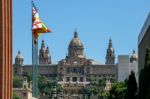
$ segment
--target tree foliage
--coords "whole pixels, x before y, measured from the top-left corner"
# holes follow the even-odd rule
[[[129,79],[127,83],[127,99],[136,99],[137,88],[136,77],[135,79],[135,74],[132,70],[130,76],[129,74]]]
[[[98,86],[100,87],[104,87],[106,83],[106,80],[102,79],[99,79],[98,82]]]
[[[98,80],[90,78],[90,85],[87,86],[82,88],[80,91],[81,94],[83,94],[83,97],[86,99],[87,96],[87,99],[90,99],[91,94],[92,95],[96,95],[100,96],[102,91],[103,91],[104,87],[105,87],[106,79],[100,79]]]
[[[13,99],[20,99],[14,92],[13,94]]]
[[[56,80],[48,79],[47,77],[43,76],[39,76],[39,78],[38,82],[39,82],[38,86],[40,94],[42,94],[43,96],[43,94],[47,95],[51,95],[53,93],[54,89],[55,86],[57,91],[58,92],[62,90],[62,87],[59,85],[58,85]]]
[[[22,86],[23,78],[20,76],[14,75],[13,78],[13,88],[21,88]]]
[[[127,86],[125,82],[117,82],[113,84],[110,90],[108,95],[108,99],[126,99],[125,96],[126,98],[126,94]]]
[[[32,81],[32,74],[27,73],[23,73],[23,77],[27,77],[27,80],[28,82]]]

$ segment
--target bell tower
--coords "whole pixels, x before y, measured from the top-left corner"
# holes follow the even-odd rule
[[[106,55],[106,60],[105,64],[115,64],[115,58],[114,49],[112,45],[112,41],[110,37],[109,42]]]
[[[45,47],[45,43],[43,39],[42,41],[41,48],[39,52],[39,64],[51,64],[51,58],[49,50],[49,49],[48,45],[47,47]]]
[[[23,56],[22,56],[20,51],[18,51],[18,52],[15,59],[15,65],[16,65],[22,66],[23,64],[23,60],[24,62]]]

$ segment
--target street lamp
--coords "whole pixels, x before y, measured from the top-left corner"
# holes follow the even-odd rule
[[[57,99],[56,87],[57,86],[54,86],[53,93],[53,98],[51,99]]]
[[[63,99],[64,98],[63,89],[61,89],[60,92],[60,98],[58,99]]]

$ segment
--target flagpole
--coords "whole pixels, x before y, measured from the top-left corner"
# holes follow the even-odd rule
[[[38,43],[36,44],[34,44],[34,38],[32,34],[32,95],[33,97],[38,98]]]
[[[32,97],[37,98],[38,98],[38,38],[37,36],[37,40],[36,45],[34,41],[35,39],[33,33],[32,34]],[[33,0],[32,2],[31,0],[32,6],[33,8],[34,5]]]
[[[52,31],[48,29],[40,19],[38,13],[38,11],[35,5],[34,4],[33,0],[32,2],[32,33],[33,31],[32,36],[32,85],[33,83],[32,88],[32,96],[36,98],[38,98],[38,72],[39,74],[38,67],[38,59],[39,61],[38,54],[38,37],[40,33],[47,33]]]

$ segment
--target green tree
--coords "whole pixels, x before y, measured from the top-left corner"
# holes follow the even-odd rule
[[[100,89],[98,88],[100,87],[94,87],[92,88],[92,92],[95,96],[96,95],[98,94]]]
[[[104,87],[106,83],[106,80],[102,79],[99,79],[98,82],[98,86],[100,87]]]
[[[48,87],[49,82],[50,82],[48,78],[44,76],[39,76],[38,80],[39,78],[38,83],[38,85],[39,91],[42,95],[48,92],[45,92],[49,90],[49,85]],[[46,89],[47,89],[47,90],[46,91]]]
[[[20,76],[14,75],[13,78],[13,88],[21,88],[22,86],[23,78]]]
[[[13,99],[20,99],[14,92],[13,94]]]
[[[59,92],[63,89],[62,88],[61,86],[57,84],[57,81],[52,79],[48,79],[47,77],[43,76],[39,76],[38,80],[39,78],[38,83],[39,81],[38,85],[39,91],[41,95],[45,95],[43,94],[51,96],[52,92],[53,94],[54,87],[56,87],[56,91]]]
[[[139,78],[139,93],[138,98],[141,99],[150,99],[150,76],[149,78],[150,72],[150,51],[149,47],[146,51],[145,59],[145,63],[144,68],[145,69],[141,70]]]
[[[129,74],[129,79],[127,83],[127,99],[136,99],[137,88],[136,77],[135,79],[135,74],[132,70],[130,76]]]
[[[32,81],[32,74],[27,73],[23,73],[23,77],[27,77],[27,80],[28,82]]]
[[[90,99],[90,97],[92,93],[91,94],[92,90],[90,87],[85,87],[81,89],[81,93],[83,94],[84,99]]]
[[[92,79],[91,77],[90,82],[90,83],[92,86],[96,86],[98,83],[96,79]]]
[[[113,84],[111,89],[110,90],[108,95],[108,99],[125,99],[126,95],[127,85],[126,86],[125,82],[117,82]]]
[[[100,99],[108,99],[109,93],[110,92],[106,91],[102,90],[103,91],[100,91],[99,95]]]

